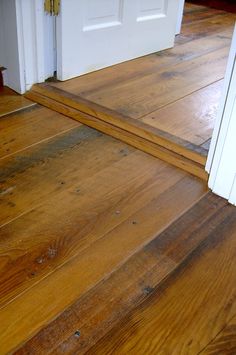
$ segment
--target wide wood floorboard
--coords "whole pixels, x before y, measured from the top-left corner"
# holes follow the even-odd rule
[[[200,145],[203,144],[211,138],[217,113],[218,105],[220,98],[223,84],[223,80],[219,80],[214,83],[199,90],[171,104],[149,114],[141,118],[142,121],[152,126],[167,132],[174,136],[180,137],[182,139],[191,142],[196,145]]]
[[[34,87],[27,97],[42,104],[42,97],[54,100],[55,107],[51,104],[52,109],[58,110],[58,102],[71,108],[87,113],[91,106],[89,114],[96,117],[98,126],[94,127],[99,129],[99,120],[105,120],[106,124],[110,124],[110,130],[105,133],[115,136],[114,127],[121,129],[125,136],[128,132],[145,140],[142,145],[147,149],[153,144],[168,150],[204,167],[222,90],[227,61],[236,15],[222,11],[186,3],[185,14],[181,34],[177,36],[174,48],[163,51],[117,65],[64,82],[52,82]],[[108,117],[104,117],[99,110],[105,110],[111,110]],[[192,168],[192,173],[198,176],[203,175],[195,172],[196,168]],[[82,100],[87,100],[87,105],[81,105]]]
[[[228,321],[224,327],[216,336],[200,353],[200,354],[205,355],[216,355],[220,354],[229,355],[236,354],[236,315],[235,315]]]
[[[38,105],[3,117],[1,133],[3,138],[1,150],[2,154],[0,161],[0,209],[0,317],[1,321],[0,352],[4,354],[17,349],[91,289],[100,283],[116,270],[180,216],[207,192],[206,184],[181,170],[121,142],[48,109]],[[4,150],[6,144],[11,152]]]
[[[234,348],[234,319],[236,312],[234,299],[236,295],[234,269],[236,221],[236,210],[219,197],[208,192],[206,183],[165,162],[47,108],[37,105],[3,117],[1,123],[2,140],[0,166],[0,345],[0,354],[79,354],[88,353],[95,354],[132,353],[136,354],[171,353],[217,353],[216,349],[229,354]]]
[[[31,106],[36,104],[35,103],[19,95],[12,90],[6,87],[2,87],[1,89],[0,87],[0,118],[5,115]]]
[[[206,223],[197,227],[197,230],[192,229],[192,236],[208,233],[207,237],[182,264],[162,284],[151,292],[151,296],[144,302],[129,313],[104,337],[93,347],[87,352],[91,354],[197,354],[201,353],[212,354],[235,354],[235,324],[232,319],[236,313],[236,268],[235,264],[236,242],[236,207],[225,206],[220,208],[217,214]],[[177,253],[175,249],[170,259],[175,260]]]
[[[79,123],[68,119],[58,113],[55,112],[38,105],[34,105],[6,115],[0,119],[1,142],[0,147],[0,160],[14,154],[42,141],[61,134],[81,125]],[[0,94],[0,102],[2,102],[2,98]]]
[[[232,17],[224,12],[210,10],[211,17],[205,7],[186,5],[186,33],[180,36],[174,49],[142,58],[118,66],[123,69],[120,76],[114,67],[76,79],[76,91],[80,80],[83,93],[66,90],[59,83],[35,87],[31,94],[43,104],[43,107],[6,89],[0,93],[0,203],[0,354],[144,354],[235,354],[236,280],[235,258],[236,252],[236,209],[221,198],[209,192],[202,175],[212,127],[222,84],[222,75],[229,46]],[[137,96],[137,106],[130,107],[130,115],[122,115],[122,104],[114,110],[100,105],[99,96],[94,103],[91,98],[97,96],[96,87],[105,101],[109,89],[117,106],[114,92],[123,89],[135,103],[133,88],[138,82],[139,76],[145,88],[143,95]],[[173,113],[185,128],[176,127],[169,118],[168,111]],[[207,65],[212,65],[212,72],[204,78]],[[133,132],[128,130],[132,122],[138,122]],[[201,179],[186,173],[195,170]],[[199,32],[193,36],[190,27],[196,27]],[[179,79],[183,86],[177,99]],[[131,110],[139,112],[139,117],[132,116]],[[192,79],[186,82],[192,67]],[[155,80],[163,77],[163,86]],[[183,155],[183,149],[188,149],[187,158]],[[192,116],[188,105],[196,110]],[[13,97],[6,101],[6,92]],[[160,145],[162,141],[166,144],[166,150]],[[73,80],[63,84],[72,85]],[[169,100],[167,88],[171,89]],[[200,17],[196,21],[194,13]],[[116,118],[121,124],[116,126]]]

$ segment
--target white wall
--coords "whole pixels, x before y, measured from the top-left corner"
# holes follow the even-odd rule
[[[7,68],[7,76],[8,84],[11,88],[20,93],[24,93],[24,69],[22,53],[21,49],[19,45],[18,30],[18,22],[16,10],[16,0],[0,0],[0,60],[1,65]]]

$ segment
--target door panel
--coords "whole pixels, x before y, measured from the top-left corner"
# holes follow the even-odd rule
[[[64,80],[112,65],[121,62],[164,49],[172,47],[174,43],[176,25],[178,14],[179,0],[61,0],[61,12],[57,20],[57,30],[58,78]]]

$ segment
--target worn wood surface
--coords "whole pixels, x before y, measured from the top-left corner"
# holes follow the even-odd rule
[[[159,145],[204,166],[205,167],[207,151],[205,151],[196,145],[192,144],[193,145],[192,149],[188,149],[191,143],[158,128],[145,123],[144,121],[137,120],[134,125],[134,120],[128,116],[122,114],[86,99],[77,96],[60,89],[48,86],[47,84],[43,84],[34,86],[32,91],[27,94],[28,97],[42,104],[50,97],[52,104],[51,108],[53,109],[53,99],[57,103],[61,103],[80,112],[85,113],[99,120],[110,124],[111,130],[114,126],[120,128],[125,131],[132,133],[141,138],[143,138],[149,142]],[[36,94],[44,95],[44,101],[38,101]]]
[[[98,284],[102,282],[141,248],[147,244],[207,193],[207,185],[183,171],[112,138],[46,108],[36,106],[4,117],[1,133],[4,138],[3,143],[12,141],[12,153],[2,150],[2,156],[0,160],[0,206],[1,210],[0,225],[0,341],[2,354],[11,352],[19,348],[65,310],[77,301]],[[18,134],[23,136],[25,131],[26,140],[18,138]]]
[[[178,153],[183,151],[183,147],[179,150],[179,146],[167,140],[168,136],[162,132],[158,137],[158,141],[167,142],[169,149],[166,149],[164,145],[157,144],[152,141],[153,136],[152,132],[147,131],[145,134],[148,139],[145,139],[133,133],[108,123],[104,118],[107,120],[110,116],[113,120],[114,118],[113,114],[109,110],[105,110],[105,116],[103,108],[98,111],[93,109],[98,105],[86,105],[84,111],[87,110],[92,114],[103,114],[102,119],[96,117],[64,104],[59,101],[67,101],[68,94],[62,96],[57,100],[55,100],[55,89],[46,91],[53,94],[54,99],[50,99],[49,95],[41,95],[42,88],[37,87],[36,91],[30,91],[27,97],[29,97],[33,100],[51,109],[61,113],[93,128],[110,135],[143,151],[163,160],[192,174],[206,181],[208,179],[208,175],[205,171],[205,166],[206,156],[198,154],[196,151],[189,150],[189,145],[187,145],[185,150],[188,157],[194,156],[195,159],[200,161],[200,164],[192,159],[184,158],[186,157]],[[72,101],[72,106],[78,106],[78,100]],[[206,150],[203,146],[200,151],[205,152]],[[79,100],[79,107],[81,104],[81,100]],[[109,117],[107,114],[108,111]]]
[[[55,82],[33,87],[32,94],[39,93],[56,101],[78,110],[89,114],[101,120],[111,124],[111,132],[114,126],[120,128],[124,133],[129,132],[145,139],[145,147],[147,152],[150,141],[199,164],[205,165],[209,144],[204,144],[210,140],[218,107],[236,15],[222,11],[186,4],[182,33],[176,39],[176,44],[174,48],[130,61],[93,73],[64,82]],[[29,94],[29,98],[37,101],[37,96]]]
[[[219,209],[217,214],[206,224],[197,228],[197,235],[205,234],[206,238],[167,279],[163,282],[161,286],[156,288],[148,299],[129,313],[102,339],[87,353],[94,354],[199,354],[205,348],[213,338],[214,340],[208,347],[208,353],[219,354],[234,354],[233,345],[235,338],[235,327],[229,325],[222,334],[222,339],[219,332],[235,314],[236,310],[236,267],[234,262],[236,249],[236,210],[234,206],[226,206]],[[175,260],[177,250],[170,258]],[[193,227],[192,234],[196,233]]]
[[[169,133],[172,135],[177,136],[198,146],[203,144],[211,137],[220,99],[223,80],[220,80],[181,99],[171,104],[149,114],[140,119],[145,123]]]
[[[22,96],[19,95],[12,90],[6,87],[2,87],[0,93],[0,118],[5,115],[25,108],[36,104],[28,100]]]
[[[1,142],[0,145],[0,159],[4,158],[9,155],[15,154],[15,153],[25,149],[25,148],[38,143],[54,136],[56,136],[73,128],[79,126],[79,123],[67,119],[58,113],[52,111],[38,105],[34,105],[6,115],[0,119]],[[0,100],[1,102],[1,95]]]
[[[225,202],[209,193],[179,219],[144,247],[131,256],[126,262],[105,280],[101,282],[94,288],[87,292],[79,301],[75,303],[50,324],[34,337],[17,353],[24,354],[35,352],[39,354],[50,353],[77,353],[82,354],[87,351],[110,330],[118,324],[120,320],[138,305],[145,304],[153,293],[164,285],[169,278],[173,278],[173,273],[192,256],[193,251],[204,241],[209,231],[203,229],[204,225],[212,225],[212,219],[219,224],[222,219],[217,220],[221,210],[225,208]],[[152,337],[148,335],[143,342],[152,341]],[[88,352],[97,354],[96,347]],[[120,343],[125,342],[125,338],[120,338]],[[107,353],[116,353],[114,348]],[[137,353],[145,353],[141,348]],[[155,319],[155,313],[152,318]],[[97,301],[93,302],[96,297]],[[79,337],[76,332],[80,333]],[[154,351],[151,353],[159,353]]]
[[[52,102],[41,96],[42,101],[47,107],[35,106],[1,117],[0,204],[0,354],[128,354],[235,354],[236,282],[235,276],[236,232],[236,209],[225,201],[209,192],[205,182],[153,156],[154,146],[150,155],[134,148],[142,148],[143,141],[126,130],[126,144],[122,141],[124,133],[116,126],[116,139],[83,125],[75,120],[96,125],[109,133],[110,124],[58,102],[55,111],[50,110]],[[208,21],[204,8],[193,8],[195,12],[200,11],[201,22]],[[200,144],[205,147],[210,143],[203,138]],[[187,36],[182,41],[190,41]],[[186,13],[192,16],[192,10]]]
[[[201,354],[206,355],[219,355],[217,354],[231,355],[236,354],[236,315],[229,320],[223,328],[216,336],[201,352]]]

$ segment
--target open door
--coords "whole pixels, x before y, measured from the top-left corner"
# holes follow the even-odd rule
[[[121,62],[168,48],[173,47],[179,11],[180,0],[61,0],[61,9],[60,14],[57,19],[57,74],[59,80],[64,80],[106,67]]]

